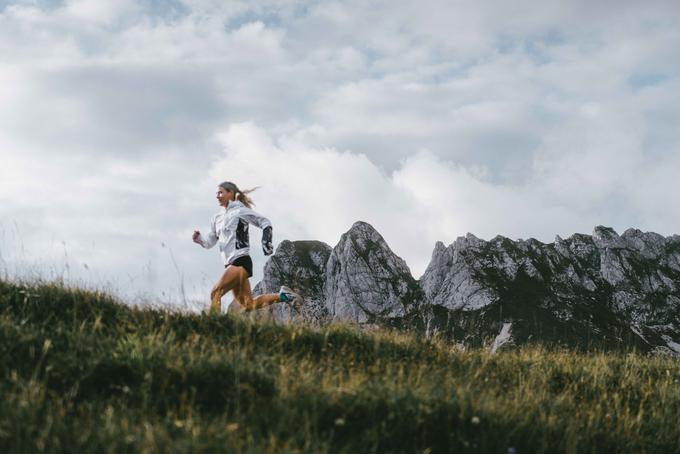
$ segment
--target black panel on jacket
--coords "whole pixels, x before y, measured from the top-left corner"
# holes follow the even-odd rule
[[[238,226],[236,232],[236,249],[241,249],[249,247],[249,224],[245,221],[243,219],[239,219]]]

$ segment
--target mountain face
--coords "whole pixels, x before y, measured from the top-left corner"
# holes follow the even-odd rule
[[[367,223],[357,222],[341,237],[340,241],[331,253],[328,261],[324,292],[328,312],[335,320],[349,320],[361,323],[371,323],[404,318],[409,313],[413,313],[422,299],[422,292],[417,282],[412,276],[406,263],[392,252],[380,234]]]
[[[416,306],[423,300],[422,291],[403,260],[394,254],[380,234],[367,223],[357,222],[341,238],[335,249],[319,241],[283,241],[265,266],[263,279],[254,289],[253,294],[277,292],[281,285],[287,285],[303,296],[305,301],[300,314],[307,322],[342,321],[351,321],[363,324],[375,323],[400,324],[408,314],[416,313]],[[275,318],[284,320],[291,315],[288,306],[277,303],[269,310]]]
[[[431,263],[420,281],[432,310],[429,320],[432,328],[466,343],[477,344],[499,332],[504,322],[512,322],[512,332],[516,343],[535,340],[572,346],[635,347],[644,351],[653,350],[680,353],[680,348],[674,341],[680,333],[680,266],[680,237],[665,238],[659,235],[630,229],[620,236],[610,228],[596,227],[592,236],[576,234],[565,240],[557,237],[554,243],[544,244],[535,240],[513,241],[499,236],[487,242],[475,238],[471,235],[459,239],[447,248],[438,243]]]
[[[292,242],[287,240],[280,243],[275,252],[264,266],[264,278],[253,290],[254,295],[266,293],[278,293],[281,286],[285,285],[301,293],[305,301],[300,314],[305,321],[312,323],[320,322],[326,320],[329,316],[326,306],[326,298],[324,292],[327,265],[332,249],[325,243],[317,241],[300,241]],[[278,320],[288,320],[292,314],[289,305],[279,303],[273,305],[266,310]]]
[[[447,247],[439,241],[435,246],[430,263],[419,282],[413,278],[405,262],[394,254],[381,236],[369,224],[357,222],[341,239],[335,248],[316,242],[283,242],[265,267],[265,277],[257,290],[276,291],[281,284],[288,284],[306,297],[302,315],[308,321],[346,320],[361,323],[384,323],[421,330],[427,335],[436,334],[466,345],[487,345],[496,337],[495,345],[515,345],[527,342],[537,342],[575,347],[630,348],[680,355],[680,236],[666,237],[629,228],[620,236],[610,228],[597,226],[592,235],[575,234],[567,239],[556,238],[554,243],[544,244],[534,239],[514,241],[500,236],[486,242],[469,233]]]

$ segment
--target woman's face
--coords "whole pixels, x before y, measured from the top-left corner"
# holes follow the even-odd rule
[[[216,194],[216,198],[218,202],[219,205],[225,207],[229,204],[227,203],[235,198],[233,192],[227,190],[220,186],[218,186]]]

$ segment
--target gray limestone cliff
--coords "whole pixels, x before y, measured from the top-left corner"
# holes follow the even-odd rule
[[[592,235],[575,234],[567,239],[556,238],[554,243],[544,244],[534,239],[514,241],[499,236],[487,242],[470,235],[459,238],[447,248],[440,243],[435,247],[431,263],[420,281],[430,307],[429,326],[460,341],[477,344],[498,334],[505,322],[513,322],[512,333],[515,342],[538,341],[544,343],[582,347],[625,348],[634,347],[644,351],[651,350],[673,354],[680,353],[677,342],[680,332],[680,236],[665,237],[630,229],[620,236],[610,228],[597,226]]]
[[[326,320],[328,316],[324,291],[326,268],[332,248],[325,243],[317,241],[298,241],[292,242],[287,240],[280,243],[275,252],[265,265],[263,279],[253,290],[254,295],[266,293],[277,293],[282,285],[286,285],[303,296],[305,301],[299,313],[306,322],[317,323]],[[267,310],[277,319],[282,320],[290,319],[291,309],[287,304],[277,303]]]
[[[422,292],[404,260],[394,254],[380,234],[369,223],[357,222],[341,237],[340,241],[331,253],[327,266],[327,271],[324,291],[328,312],[335,320],[349,320],[361,323],[372,323],[404,318],[409,313],[414,311],[422,300]]]
[[[281,285],[286,285],[302,295],[305,301],[300,314],[307,322],[320,323],[334,320],[356,322],[362,324],[385,323],[399,326],[408,312],[412,314],[423,298],[418,282],[413,278],[405,262],[391,251],[384,239],[371,225],[358,221],[341,238],[338,244],[332,249],[324,243],[316,241],[285,241],[280,244],[275,253],[265,265],[263,280],[255,287],[253,294],[277,292]],[[269,311],[276,319],[285,320],[292,315],[289,306],[276,303]]]
[[[500,235],[487,242],[469,234],[446,246],[439,241],[435,246],[430,263],[421,279],[416,282],[403,260],[394,254],[379,233],[367,223],[356,222],[333,249],[321,242],[283,242],[265,267],[265,277],[256,290],[276,291],[281,284],[289,285],[304,296],[306,301],[302,314],[305,320],[320,323],[333,320],[353,321],[362,324],[380,323],[420,330],[425,335],[437,334],[455,342],[467,345],[490,345],[500,335],[509,346],[530,342],[586,348],[628,348],[680,355],[680,236],[667,237],[630,228],[620,236],[610,228],[597,226],[592,235],[575,234],[565,240],[557,236],[553,243],[543,243],[534,239],[513,241]],[[287,308],[279,304],[272,312],[285,319]]]

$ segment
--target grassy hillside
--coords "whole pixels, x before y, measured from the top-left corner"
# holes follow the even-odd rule
[[[53,284],[27,286],[0,281],[0,452],[283,452],[509,452],[651,452],[680,452],[680,362],[671,358],[595,353],[587,355],[532,347],[493,356],[483,351],[460,352],[442,343],[386,332],[363,333],[342,325],[319,329],[297,326],[282,326],[229,316],[186,315],[155,310],[132,309],[103,294],[65,288]]]

